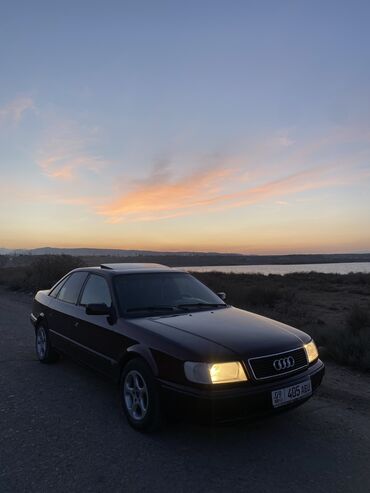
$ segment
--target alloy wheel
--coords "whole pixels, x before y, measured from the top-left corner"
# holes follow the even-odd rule
[[[47,342],[46,333],[44,327],[40,326],[37,331],[36,340],[36,344],[37,352],[39,359],[44,359],[46,354],[47,348]]]
[[[131,418],[137,421],[143,420],[146,415],[148,410],[149,400],[148,388],[144,379],[140,372],[136,370],[130,370],[125,377],[123,389],[125,406]]]

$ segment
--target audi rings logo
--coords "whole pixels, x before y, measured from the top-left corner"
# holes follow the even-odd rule
[[[294,367],[295,363],[295,359],[291,356],[282,358],[273,361],[273,366],[276,371],[279,371],[288,369]]]

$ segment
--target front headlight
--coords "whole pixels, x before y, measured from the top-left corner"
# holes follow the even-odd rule
[[[216,364],[209,363],[189,362],[185,362],[184,367],[185,374],[188,380],[197,383],[207,384],[230,383],[245,381],[247,381],[247,378],[243,368],[240,362],[214,363]]]
[[[319,355],[318,352],[315,342],[312,339],[310,342],[304,345],[304,346],[309,364],[310,363],[311,363],[317,359]]]

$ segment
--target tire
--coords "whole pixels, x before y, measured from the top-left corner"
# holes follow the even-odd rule
[[[56,362],[59,358],[59,354],[52,348],[48,332],[43,324],[39,324],[36,329],[36,334],[35,344],[36,354],[38,359],[41,363],[45,363],[47,364]]]
[[[120,400],[123,411],[130,425],[136,430],[144,432],[152,432],[158,430],[162,423],[159,394],[156,381],[150,368],[142,358],[137,358],[128,362],[123,370],[120,383]]]

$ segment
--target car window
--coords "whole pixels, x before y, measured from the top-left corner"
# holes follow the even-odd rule
[[[74,304],[76,303],[83,284],[87,276],[87,272],[76,272],[71,275],[63,285],[60,290],[57,296],[59,300]]]
[[[103,277],[96,275],[91,274],[89,277],[84,289],[80,302],[81,305],[84,305],[96,303],[103,303],[107,305],[107,306],[111,306],[112,301],[109,289],[107,282]]]
[[[223,304],[219,297],[203,284],[187,273],[166,273],[127,274],[115,276],[114,283],[119,304],[122,313],[141,307],[171,306],[175,306],[183,304],[199,304],[204,303],[219,304]]]
[[[58,282],[53,289],[49,292],[49,296],[56,298],[63,285],[64,285],[69,278],[71,276],[67,276],[66,278]]]

